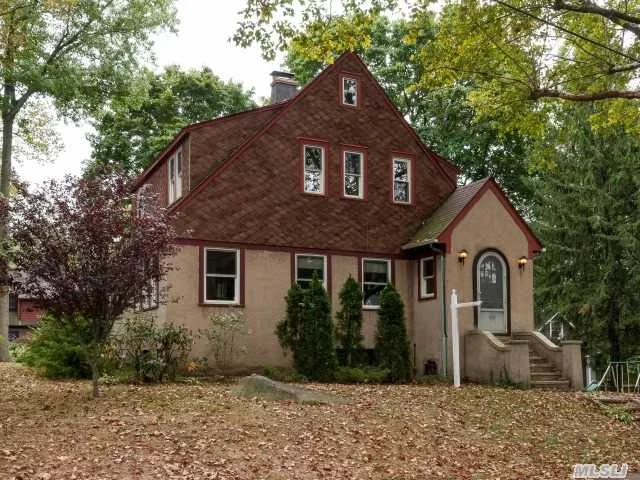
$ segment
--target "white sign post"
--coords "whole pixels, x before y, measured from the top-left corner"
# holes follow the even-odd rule
[[[479,306],[482,302],[478,301],[462,303],[458,303],[458,297],[455,289],[453,289],[451,296],[451,309],[452,327],[451,331],[452,337],[452,345],[454,386],[459,388],[461,384],[460,377],[460,372],[459,333],[458,309],[462,308]]]

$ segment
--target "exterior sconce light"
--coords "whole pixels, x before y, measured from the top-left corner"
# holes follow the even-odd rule
[[[457,255],[458,260],[461,265],[464,265],[465,261],[468,256],[468,252],[467,251],[463,249],[464,250],[459,251]]]
[[[524,255],[517,260],[518,268],[521,270],[519,271],[524,271],[526,265],[528,261],[528,260]]]

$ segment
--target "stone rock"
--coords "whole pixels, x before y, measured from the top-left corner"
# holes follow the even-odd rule
[[[272,380],[263,376],[253,374],[242,378],[232,390],[234,394],[245,397],[279,401],[294,401],[303,404],[314,404],[331,405],[344,402],[341,398],[328,393],[316,391],[302,387]]]

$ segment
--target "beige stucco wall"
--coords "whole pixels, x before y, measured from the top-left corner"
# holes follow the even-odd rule
[[[284,297],[290,285],[291,271],[291,255],[287,252],[245,250],[245,274],[243,279],[245,287],[245,307],[240,309],[244,312],[249,334],[245,338],[247,349],[246,354],[239,354],[234,362],[236,367],[288,366],[291,362],[291,355],[284,356],[274,332],[277,323],[285,315],[285,306]],[[170,286],[168,298],[166,320],[184,325],[196,332],[200,329],[207,328],[210,315],[219,312],[227,311],[229,307],[199,306],[199,248],[194,246],[182,246],[171,262],[177,268],[170,272],[167,279]],[[197,340],[192,351],[194,357],[212,357],[206,342],[203,338]]]
[[[533,310],[533,266],[530,259],[523,272],[519,269],[516,262],[521,256],[527,256],[528,250],[527,238],[497,197],[491,190],[486,190],[478,201],[454,229],[451,238],[451,254],[446,256],[446,280],[447,310],[449,303],[449,298],[452,288],[457,290],[460,302],[473,301],[473,276],[474,260],[479,253],[488,248],[495,249],[502,253],[508,265],[510,290],[511,331],[531,331],[534,325]],[[468,308],[460,310],[460,333],[462,338],[466,330],[474,327],[473,309]],[[458,262],[457,252],[463,249],[470,253],[463,266]],[[461,341],[461,354],[464,359],[464,346],[465,342]],[[451,365],[451,348],[449,348],[449,365]],[[450,332],[450,315],[448,315],[448,331]]]
[[[409,266],[409,271],[414,287],[411,297],[411,303],[413,311],[411,324],[413,332],[412,339],[416,346],[416,368],[418,374],[422,374],[424,370],[424,363],[430,360],[434,360],[440,370],[441,366],[442,334],[442,324],[441,307],[442,301],[440,265],[441,257],[437,256],[436,263],[437,295],[434,299],[418,299],[419,279],[419,260],[412,261]]]

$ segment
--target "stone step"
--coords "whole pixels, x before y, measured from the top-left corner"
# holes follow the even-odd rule
[[[533,372],[545,373],[548,372],[554,372],[558,370],[550,363],[538,363],[536,364],[531,364],[530,367],[530,371]]]
[[[548,360],[542,357],[531,357],[529,358],[530,364],[541,364],[548,363]]]
[[[549,380],[531,381],[531,388],[536,388],[550,390],[568,391],[570,383],[569,380],[563,379],[557,380]]]
[[[539,381],[562,380],[560,372],[556,371],[552,371],[548,372],[531,372],[531,381],[534,382]]]

